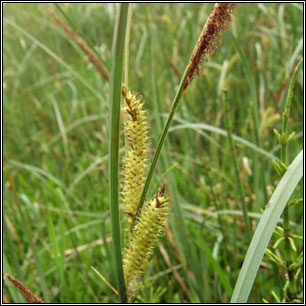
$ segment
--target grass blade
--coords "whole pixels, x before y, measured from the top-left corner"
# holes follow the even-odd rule
[[[112,64],[110,85],[111,89],[110,129],[109,139],[110,153],[109,180],[109,199],[111,210],[111,223],[113,244],[114,260],[114,264],[116,279],[120,300],[122,303],[126,303],[126,297],[122,264],[122,259],[120,237],[119,195],[119,149],[120,127],[120,112],[121,90],[121,86],[123,73],[124,53],[125,38],[129,3],[120,4],[120,8],[117,13],[114,35],[112,53]]]
[[[176,125],[170,128],[169,131],[170,132],[177,130],[184,129],[193,129],[198,132],[200,131],[198,130],[204,130],[212,132],[218,134],[222,136],[227,137],[227,131],[218,127],[203,123],[190,123],[180,119],[175,119],[178,121],[183,122],[183,124]],[[234,141],[243,145],[258,153],[271,159],[275,159],[276,161],[280,161],[280,159],[275,155],[263,149],[251,142],[245,139],[234,134],[232,136]]]
[[[56,61],[62,65],[66,69],[89,90],[90,90],[101,102],[102,98],[99,92],[98,92],[90,85],[88,81],[81,77],[79,73],[78,73],[73,69],[62,59],[54,52],[41,42],[29,33],[24,30],[16,24],[10,20],[5,18],[4,17],[4,21],[9,24],[19,32],[29,39],[33,42],[43,50]]]
[[[249,239],[251,237],[252,229],[250,223],[249,218],[247,214],[248,213],[246,204],[245,203],[245,198],[243,186],[239,175],[239,167],[234,142],[233,140],[232,125],[230,114],[230,108],[229,103],[227,99],[227,93],[228,92],[224,91],[223,101],[225,109],[225,123],[227,131],[228,141],[230,146],[231,156],[234,167],[237,183],[238,190],[240,198],[240,206],[243,213],[243,218],[247,231],[247,235]]]
[[[288,168],[281,180],[272,196],[262,217],[258,225],[246,255],[243,265],[236,283],[233,295],[231,299],[231,303],[247,303],[248,298],[251,290],[258,270],[265,251],[277,223],[290,197],[303,174],[303,149]]]

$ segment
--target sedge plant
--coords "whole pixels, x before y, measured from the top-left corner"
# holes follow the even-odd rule
[[[112,100],[110,141],[111,145],[110,170],[110,196],[112,219],[113,243],[115,255],[115,261],[117,281],[121,301],[133,301],[137,292],[144,269],[150,258],[158,236],[162,230],[167,218],[169,206],[169,200],[164,197],[164,187],[159,189],[154,199],[145,202],[148,190],[153,174],[156,165],[179,103],[195,75],[199,73],[199,69],[204,59],[208,59],[213,53],[217,43],[221,43],[221,31],[229,27],[233,12],[237,5],[233,3],[216,3],[201,33],[192,53],[190,60],[183,74],[178,90],[176,94],[166,123],[160,138],[148,172],[146,168],[148,144],[146,116],[139,98],[124,85],[122,87],[122,93],[125,101],[125,105],[122,111],[123,115],[126,141],[126,154],[124,158],[122,192],[124,210],[128,218],[130,229],[130,235],[129,244],[126,250],[122,269],[122,262],[120,250],[120,232],[118,204],[118,167],[119,125],[120,116],[119,111],[120,100],[118,96],[119,83],[122,79],[123,59],[123,52],[128,9],[125,10],[124,19],[124,27],[117,27],[119,37],[114,36],[113,56],[113,73],[111,78]],[[118,72],[114,74],[118,66]],[[116,47],[120,48],[118,53]],[[115,58],[119,55],[119,59]]]

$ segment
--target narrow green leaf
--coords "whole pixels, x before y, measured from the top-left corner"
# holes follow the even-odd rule
[[[29,39],[33,42],[43,50],[66,69],[77,79],[100,100],[102,100],[102,98],[99,92],[98,92],[90,85],[88,81],[81,77],[79,73],[78,73],[69,65],[54,52],[29,33],[27,32],[12,21],[8,19],[4,18],[4,21],[9,24],[19,32]]]
[[[117,286],[117,288],[121,302],[126,304],[126,296],[122,263],[122,259],[120,237],[120,226],[119,203],[119,149],[120,127],[120,112],[121,90],[123,71],[125,40],[129,3],[122,3],[117,13],[113,42],[112,53],[112,64],[110,85],[111,91],[110,125],[109,141],[110,153],[109,180],[109,199],[111,211],[111,223],[112,231],[114,264]]]
[[[170,132],[181,129],[189,128],[197,131],[200,130],[212,131],[211,132],[227,137],[227,131],[224,130],[218,127],[212,126],[208,124],[202,123],[193,123],[185,122],[182,124],[176,125],[170,128],[169,131]],[[233,134],[233,138],[234,142],[238,142],[243,145],[271,159],[273,158],[278,161],[280,161],[280,159],[271,153],[263,149],[251,142],[245,139]],[[183,123],[183,120],[179,119],[180,120],[175,119],[178,121],[182,121]]]
[[[288,168],[287,172],[285,173],[272,196],[262,217],[258,225],[248,250],[241,270],[237,281],[235,287],[233,295],[231,299],[231,303],[247,303],[248,299],[250,293],[263,256],[278,221],[290,197],[301,178],[303,173],[303,149]]]

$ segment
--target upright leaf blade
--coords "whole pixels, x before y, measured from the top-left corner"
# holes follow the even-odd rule
[[[121,90],[122,77],[123,73],[124,51],[125,40],[129,3],[122,3],[118,12],[116,20],[113,43],[112,54],[112,64],[110,85],[111,91],[110,127],[109,141],[110,151],[109,182],[109,198],[111,210],[111,219],[112,235],[114,259],[114,264],[116,279],[120,300],[122,303],[126,303],[126,296],[122,263],[120,236],[119,196],[119,148],[120,126],[120,112]]]
[[[301,178],[303,173],[303,149],[288,168],[274,192],[258,225],[248,250],[241,270],[231,299],[231,303],[247,303],[248,298],[250,293],[258,270],[265,251],[278,221],[290,197]]]

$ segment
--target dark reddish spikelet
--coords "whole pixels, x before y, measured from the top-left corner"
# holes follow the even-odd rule
[[[183,89],[185,90],[188,86],[192,80],[195,73],[198,74],[199,68],[204,58],[208,58],[213,54],[216,44],[220,44],[222,36],[221,31],[225,29],[230,27],[229,23],[231,22],[232,18],[233,10],[238,7],[238,3],[216,3],[204,27],[197,43],[192,54],[189,65],[190,66],[186,80]]]
[[[12,282],[15,286],[29,303],[44,303],[44,301],[38,297],[33,294],[28,288],[19,281],[12,276],[8,274],[6,274],[6,276],[10,282]]]

